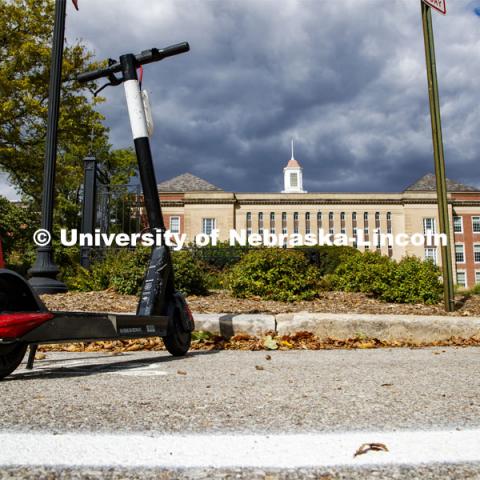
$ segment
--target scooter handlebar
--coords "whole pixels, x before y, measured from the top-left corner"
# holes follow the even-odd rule
[[[153,48],[149,50],[146,50],[135,56],[137,66],[143,65],[159,61],[165,58],[188,52],[190,49],[188,42],[183,42],[178,44],[172,45],[161,49]],[[106,68],[82,73],[77,76],[77,80],[81,83],[84,83],[110,76],[121,71],[122,69],[120,62],[115,62]]]

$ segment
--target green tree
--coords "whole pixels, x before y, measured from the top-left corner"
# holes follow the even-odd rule
[[[48,89],[54,13],[54,0],[0,0],[0,169],[7,173],[11,181],[38,210],[41,199],[48,104]],[[80,84],[75,80],[77,73],[90,69],[97,68],[101,65],[93,61],[93,55],[82,43],[65,44],[63,66],[63,77],[59,123],[56,186],[57,206],[56,210],[57,222],[65,226],[74,226],[78,220],[80,191],[83,174],[83,159],[90,151],[94,152],[111,182],[126,182],[134,173],[134,155],[127,151],[111,152],[111,147],[108,143],[108,130],[102,123],[103,118],[95,109],[95,105],[104,99],[93,97],[92,93],[96,86],[94,82],[87,85]]]
[[[6,258],[9,259],[9,255],[16,249],[21,249],[26,250],[31,241],[33,231],[31,226],[33,222],[32,212],[27,208],[15,204],[9,201],[4,197],[0,196],[0,237]]]

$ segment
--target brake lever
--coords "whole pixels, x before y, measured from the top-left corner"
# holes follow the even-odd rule
[[[123,79],[116,77],[113,73],[109,75],[108,76],[109,82],[105,84],[93,93],[95,98],[101,91],[110,86],[116,86],[120,85],[123,81]]]

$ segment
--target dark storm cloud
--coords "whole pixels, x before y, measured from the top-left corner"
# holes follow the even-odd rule
[[[282,187],[282,170],[290,155],[289,144],[292,137],[296,139],[296,156],[304,168],[305,186],[308,191],[399,191],[433,168],[430,126],[419,4],[417,0],[343,0],[147,0],[105,1],[82,0],[79,13],[70,12],[67,25],[69,38],[81,38],[95,50],[98,58],[116,57],[122,53],[188,40],[193,48],[189,54],[146,67],[145,82],[153,103],[156,128],[153,145],[158,180],[190,171],[228,190],[241,191],[279,191]],[[480,75],[480,21],[474,11],[480,2],[456,0],[449,2],[448,17],[434,15],[448,176],[480,186],[480,169],[478,165],[480,114],[477,98],[477,80]],[[121,88],[106,93],[108,101],[101,108],[111,129],[111,142],[118,147],[129,145],[130,134]]]

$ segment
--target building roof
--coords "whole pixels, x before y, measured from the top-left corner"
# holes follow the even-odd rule
[[[414,183],[405,189],[406,192],[417,191],[436,191],[436,179],[434,174],[428,173],[422,177]],[[456,181],[446,178],[447,188],[448,192],[479,192],[480,190],[472,186],[466,185]]]
[[[184,192],[207,191],[223,191],[222,189],[210,183],[205,180],[187,172],[158,184],[158,190],[164,192]]]
[[[287,168],[300,168],[300,165],[296,159],[292,158],[288,161]]]

